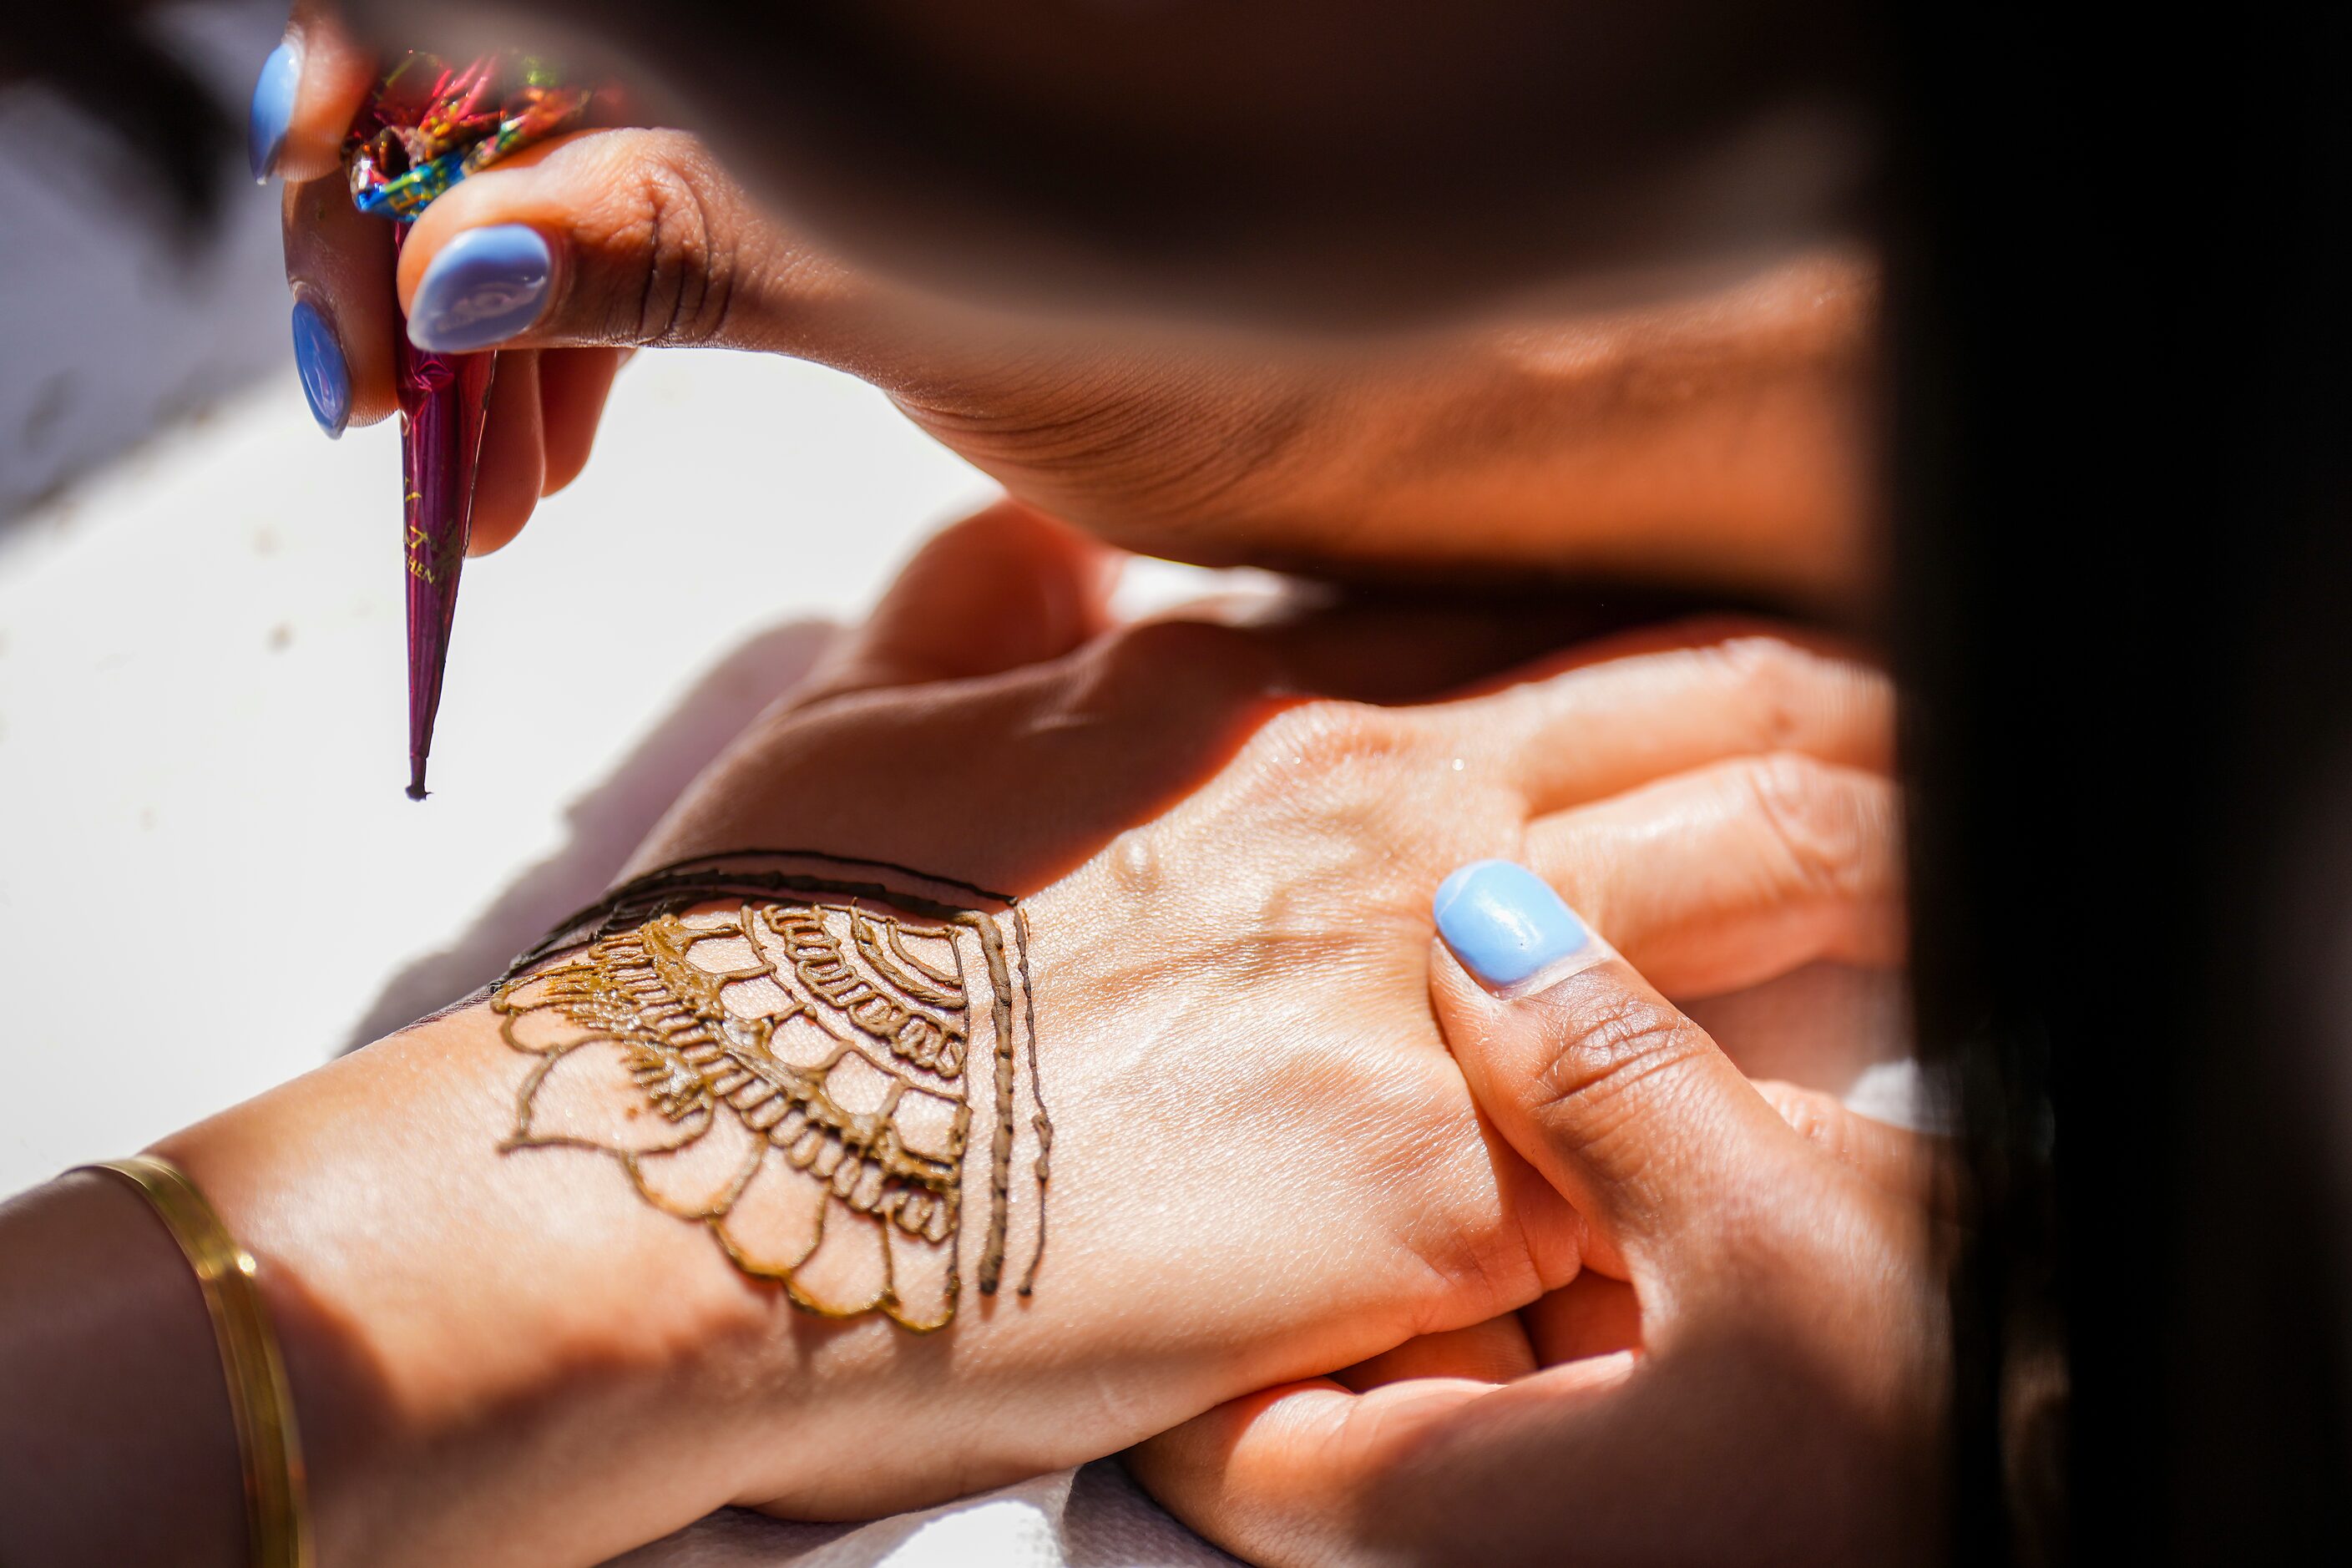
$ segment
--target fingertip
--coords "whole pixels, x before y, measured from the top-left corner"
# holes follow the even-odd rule
[[[1014,499],[1006,498],[970,521],[974,554],[984,552],[1038,595],[1040,646],[1058,654],[1078,647],[1109,627],[1108,603],[1126,557],[1098,541]]]
[[[1593,1226],[1597,1244],[1628,1263],[1706,1230],[1718,1195],[1736,1188],[1758,1147],[1753,1135],[1786,1131],[1703,1029],[1675,1008],[1522,867],[1489,860],[1467,867],[1441,912],[1442,955],[1432,968],[1432,997],[1444,1037],[1478,1103],[1517,1151]]]
[[[1268,1467],[1286,1459],[1302,1436],[1318,1436],[1339,1427],[1361,1397],[1331,1377],[1276,1385],[1229,1401],[1141,1443],[1129,1452],[1128,1463],[1139,1479],[1161,1503],[1213,1539],[1227,1540],[1236,1521],[1231,1517],[1246,1497],[1262,1489],[1261,1479]]]
[[[298,378],[315,422],[331,439],[339,438],[348,426],[352,409],[352,386],[347,358],[330,319],[310,299],[298,294],[291,311],[291,332]]]
[[[574,169],[577,155],[566,152],[576,144],[612,133],[577,130],[530,146],[450,186],[415,218],[402,247],[394,278],[396,296],[403,312],[414,318],[419,297],[437,269],[444,280],[436,286],[446,293],[455,286],[443,256],[460,244],[511,251],[535,243],[543,255],[527,255],[524,259],[545,267],[545,285],[538,294],[542,314],[560,290],[572,285],[573,269],[566,265],[571,243],[567,229],[578,219],[579,202],[597,190],[596,181]],[[551,158],[575,177],[552,181],[541,171]],[[487,242],[470,237],[493,232],[498,237]]]
[[[461,230],[423,258],[421,272],[404,248],[399,268],[408,338],[415,346],[431,353],[475,353],[498,348],[533,328],[546,312],[557,289],[561,248],[549,236],[527,224],[503,223]]]
[[[299,43],[289,35],[265,58],[249,100],[247,134],[249,169],[257,183],[265,183],[278,167],[292,120],[299,86],[300,57]]]
[[[248,154],[257,181],[275,176],[292,182],[317,179],[340,169],[342,144],[377,76],[374,53],[357,46],[330,17],[299,14],[288,33],[268,58],[257,84],[248,123]]]
[[[1440,937],[1466,973],[1496,995],[1514,996],[1540,989],[1613,956],[1609,947],[1541,877],[1514,861],[1489,858],[1460,867],[1441,883],[1433,899],[1433,917]]]
[[[355,211],[339,177],[287,184],[282,199],[285,255],[289,289],[298,306],[305,304],[318,314],[343,358],[350,399],[341,427],[365,426],[388,416],[397,409],[392,292],[392,237],[388,226]]]
[[[1092,638],[1107,623],[1106,548],[1022,503],[1005,499],[947,528],[926,543],[896,579],[867,626],[855,657],[860,666],[899,681],[971,678],[1057,658]]]

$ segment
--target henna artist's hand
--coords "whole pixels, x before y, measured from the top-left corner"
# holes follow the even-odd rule
[[[287,267],[305,334],[313,405],[331,429],[391,414],[394,293],[432,348],[503,347],[475,510],[474,548],[497,549],[585,464],[614,374],[634,347],[694,345],[781,353],[839,366],[881,387],[921,426],[1031,502],[1122,546],[1185,560],[1298,566],[1358,575],[1605,574],[1774,594],[1816,603],[1849,601],[1867,578],[1860,424],[1875,301],[1873,269],[1843,255],[1804,259],[1706,299],[1600,317],[1530,320],[1360,344],[1198,332],[1130,321],[1017,318],[957,305],[846,265],[746,195],[699,142],[679,131],[605,128],[519,153],[434,202],[394,265],[383,223],[353,211],[334,160],[374,65],[327,20],[305,14],[273,164],[286,178]],[[479,287],[502,292],[493,319],[457,308]],[[546,280],[520,296],[501,267]]]
[[[1765,633],[1691,627],[1625,637],[1471,695],[1432,700],[1549,642],[1546,628],[1479,616],[1336,609],[1247,626],[1174,620],[1103,631],[1108,552],[1009,504],[950,531],[914,561],[861,637],[738,742],[656,830],[639,864],[793,843],[1022,894],[1025,970],[971,945],[983,924],[1013,953],[1022,928],[1008,912],[954,929],[894,893],[859,892],[866,916],[793,889],[695,908],[571,957],[504,994],[423,1024],[166,1142],[256,1257],[292,1367],[323,1535],[352,1560],[583,1561],[647,1539],[729,1500],[828,1518],[898,1509],[1117,1450],[1228,1399],[1522,1308],[1578,1275],[1596,1235],[1542,1173],[1481,1119],[1428,1010],[1429,896],[1454,863],[1517,855],[1571,893],[1612,940],[1679,994],[1727,990],[1821,957],[1891,963],[1899,952],[1885,682],[1857,665]],[[915,1067],[939,1045],[855,989],[868,975],[955,1004],[912,1007],[971,1046],[961,1078]],[[902,1114],[959,1102],[971,1117],[959,1174],[940,1121]],[[1034,1182],[1034,1096],[1053,1117],[1051,1182]],[[996,1206],[1011,1212],[1003,1289],[988,1291]],[[792,1302],[861,1314],[827,1323]],[[1034,1295],[1018,1293],[1045,1236]]]
[[[1876,1563],[1920,1559],[1935,1537],[1943,1321],[1906,1135],[1881,1126],[1830,1152],[1780,1120],[1703,1032],[1598,942],[1540,880],[1507,866],[1473,871],[1438,895],[1438,923],[1450,950],[1433,959],[1433,984],[1444,1031],[1480,1103],[1512,1146],[1592,1224],[1585,1275],[1524,1314],[1535,1355],[1490,1329],[1425,1345],[1416,1363],[1399,1352],[1349,1376],[1276,1387],[1223,1406],[1133,1451],[1129,1466],[1153,1494],[1206,1535],[1253,1562],[1279,1565],[1350,1562],[1528,1563],[1633,1561]]]

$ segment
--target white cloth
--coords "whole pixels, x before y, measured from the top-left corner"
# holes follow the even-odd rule
[[[740,1510],[725,1510],[614,1561],[609,1568],[1213,1568],[1235,1563],[1151,1502],[1115,1460],[1105,1459],[933,1508],[858,1524],[798,1524]]]

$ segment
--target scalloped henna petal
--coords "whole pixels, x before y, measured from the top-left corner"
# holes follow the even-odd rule
[[[714,1114],[708,1133],[677,1149],[637,1154],[630,1167],[641,1193],[658,1206],[681,1217],[709,1219],[725,1213],[742,1193],[769,1145],[730,1111]]]
[[[824,1223],[819,1246],[793,1273],[791,1282],[795,1301],[828,1316],[848,1316],[882,1307],[890,1297],[891,1261],[881,1226],[866,1221],[830,1194],[824,1199]]]
[[[827,1197],[822,1184],[792,1169],[779,1152],[770,1150],[753,1177],[726,1214],[711,1223],[732,1258],[749,1271],[774,1279],[787,1278],[813,1255],[818,1246]]]
[[[521,1131],[527,1141],[581,1143],[619,1153],[676,1149],[702,1139],[715,1119],[709,1110],[674,1120],[650,1102],[634,1077],[627,1047],[611,1039],[592,1039],[567,1051],[552,1062],[527,1102]]]

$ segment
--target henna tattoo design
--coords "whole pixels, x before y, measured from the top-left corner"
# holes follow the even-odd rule
[[[628,883],[519,959],[490,996],[507,1044],[537,1059],[517,1091],[514,1120],[502,1151],[570,1145],[615,1155],[639,1195],[665,1212],[706,1225],[739,1269],[778,1283],[794,1304],[829,1318],[878,1311],[909,1330],[929,1332],[952,1321],[961,1287],[961,1242],[969,1182],[988,1213],[975,1278],[982,1295],[997,1293],[1016,1226],[1029,1257],[1019,1294],[1032,1291],[1042,1258],[1051,1121],[1038,1090],[1025,921],[1013,899],[891,867],[799,852],[763,852],[689,862]],[[1017,1206],[1012,1187],[1026,1098],[1035,1202]],[[975,1111],[989,1118],[987,1167],[968,1172],[965,1156]],[[844,879],[852,865],[894,877],[890,883]],[[1024,1064],[1016,1016],[1031,1036]]]

